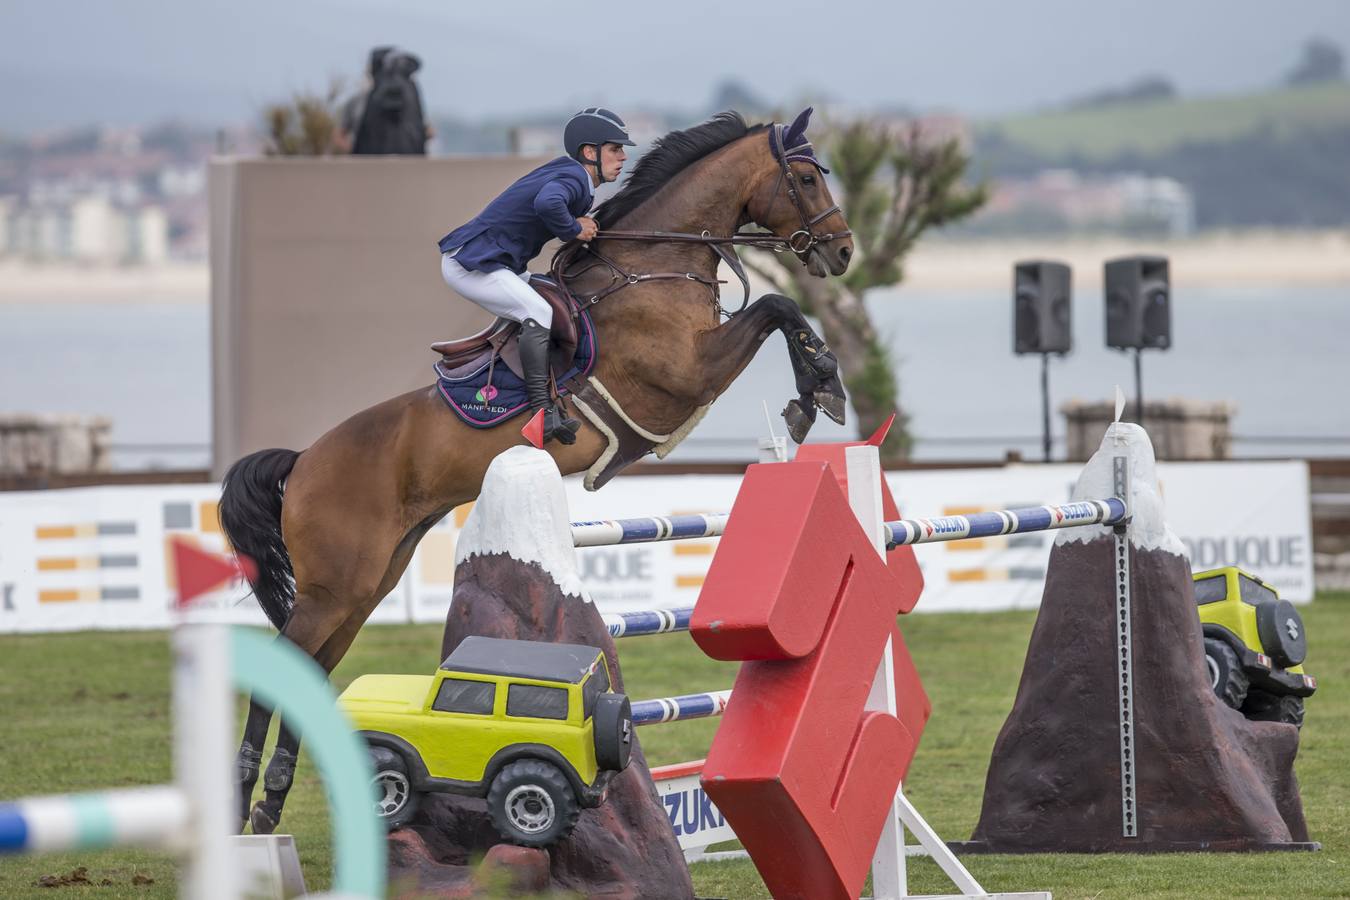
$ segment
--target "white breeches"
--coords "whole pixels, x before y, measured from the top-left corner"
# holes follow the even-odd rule
[[[441,267],[443,278],[449,287],[469,300],[498,316],[520,322],[527,318],[533,319],[545,328],[551,328],[552,310],[548,303],[528,285],[529,273],[516,274],[507,269],[484,272],[467,270],[454,259],[451,253],[443,253]]]

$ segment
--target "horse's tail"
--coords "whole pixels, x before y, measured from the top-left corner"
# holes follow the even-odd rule
[[[251,558],[257,566],[257,576],[251,582],[254,594],[271,623],[280,631],[286,624],[294,602],[295,586],[291,561],[282,537],[281,518],[285,482],[300,454],[289,449],[269,449],[253,453],[238,460],[225,475],[219,507],[220,525],[234,550]]]

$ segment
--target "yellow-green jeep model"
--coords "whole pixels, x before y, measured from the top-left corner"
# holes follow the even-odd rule
[[[1316,691],[1316,679],[1304,673],[1307,642],[1302,618],[1292,604],[1279,598],[1278,593],[1259,578],[1232,566],[1193,574],[1194,590],[1202,625],[1207,666],[1215,694],[1232,708],[1239,709],[1250,719],[1285,722],[1301,726],[1304,716],[1304,699]]]
[[[466,637],[433,675],[367,675],[355,679],[338,700],[372,751],[377,811],[390,829],[406,823],[416,811],[423,792],[447,792],[485,797],[492,822],[505,840],[524,846],[543,847],[569,835],[582,808],[600,805],[611,777],[627,766],[633,738],[629,698],[613,691],[603,652],[596,647],[477,637]]]

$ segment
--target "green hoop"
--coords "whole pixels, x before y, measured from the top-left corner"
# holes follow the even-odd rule
[[[316,664],[287,641],[277,640],[251,628],[231,628],[231,662],[235,688],[251,693],[286,719],[305,739],[308,751],[320,768],[329,805],[333,836],[334,878],[331,893],[354,897],[383,898],[386,885],[386,854],[384,832],[374,813],[369,787],[373,775],[366,749],[336,704],[336,695]]]

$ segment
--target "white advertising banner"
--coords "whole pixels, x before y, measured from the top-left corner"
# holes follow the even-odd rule
[[[208,550],[225,551],[217,516],[217,484],[89,488],[0,494],[0,633],[167,627],[174,598],[167,542],[182,537]],[[1308,601],[1313,593],[1308,473],[1305,462],[1159,463],[1158,470],[1169,523],[1189,549],[1195,570],[1236,563],[1273,584],[1287,600]],[[917,611],[992,610],[1033,607],[1038,605],[1053,534],[1043,533],[916,546],[926,582]],[[694,605],[717,543],[714,539],[578,549],[583,578],[598,606],[606,612]],[[1067,465],[888,472],[890,486],[904,516],[933,516],[1067,501],[1079,467]],[[685,475],[623,477],[598,493],[587,493],[576,478],[566,480],[573,521],[730,510],[740,481],[738,476]],[[453,586],[455,540],[469,507],[458,508],[427,533],[400,583],[371,616],[371,622],[443,622]],[[232,622],[264,624],[264,617],[244,585],[235,585],[205,599]]]
[[[1186,546],[1195,571],[1227,565],[1239,565],[1275,586],[1281,596],[1294,602],[1308,602],[1313,596],[1311,528],[1307,463],[1294,461],[1241,463],[1158,463],[1157,472],[1169,525]],[[926,581],[918,610],[988,610],[1038,607],[1055,531],[915,546]],[[1068,501],[1080,467],[1063,465],[888,473],[888,482],[904,516],[937,516]]]

